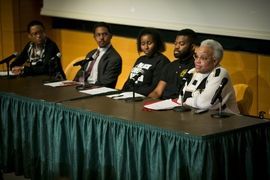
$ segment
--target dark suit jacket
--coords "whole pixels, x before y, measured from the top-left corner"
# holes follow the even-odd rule
[[[118,52],[114,49],[112,45],[111,45],[104,54],[101,58],[98,65],[98,78],[95,84],[99,86],[103,86],[113,88],[115,88],[117,81],[118,77],[121,73],[122,67],[122,59]],[[77,73],[74,79],[74,81],[79,81],[79,77],[82,77],[82,69],[83,71],[82,67]],[[97,49],[94,49],[87,54],[86,58],[88,57],[90,58],[95,53]],[[89,63],[85,63],[86,64],[83,67],[85,71]],[[91,62],[90,60],[89,64]]]

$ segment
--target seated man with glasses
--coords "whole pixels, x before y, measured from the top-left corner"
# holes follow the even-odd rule
[[[115,88],[117,81],[118,77],[121,73],[122,69],[122,59],[118,52],[114,48],[111,43],[112,35],[111,26],[104,22],[97,22],[93,28],[94,38],[98,46],[98,48],[92,50],[86,55],[86,59],[89,59],[89,62],[83,63],[81,69],[79,70],[74,78],[74,81],[82,82],[86,82],[89,84],[93,84],[99,86],[103,86],[113,88]]]
[[[231,113],[240,113],[237,106],[235,94],[232,82],[229,73],[225,68],[220,65],[220,63],[223,57],[223,49],[220,43],[214,40],[208,39],[203,41],[197,51],[194,55],[195,68],[191,69],[188,73],[191,74],[190,79],[186,84],[183,90],[184,92],[183,105],[187,105],[193,107],[201,109],[219,109],[219,102],[218,100],[212,104],[211,102],[214,96],[216,91],[219,87],[224,78],[228,80],[223,89],[221,94],[222,100],[222,107],[226,109],[225,111]],[[178,101],[182,100],[179,97]]]
[[[11,68],[13,73],[17,75],[21,75],[22,74],[27,76],[38,75],[48,75],[51,67],[52,76],[57,79],[61,80],[66,79],[60,60],[60,58],[55,58],[59,50],[57,44],[45,35],[45,30],[43,25],[40,21],[34,20],[28,24],[27,28],[28,34],[28,38],[31,40],[26,45],[23,50],[20,54],[11,64]],[[29,66],[24,66],[25,62],[29,63]],[[52,61],[53,57],[54,59],[56,60]]]

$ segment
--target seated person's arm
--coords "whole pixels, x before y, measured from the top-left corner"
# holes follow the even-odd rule
[[[218,109],[219,107],[219,103],[218,99],[213,105],[211,105],[211,101],[215,93],[219,86],[222,79],[221,77],[230,77],[226,74],[223,74],[219,77],[215,77],[208,81],[208,82],[205,88],[201,93],[198,91],[196,91],[192,93],[192,97],[186,99],[186,100],[185,104],[196,108],[203,109]],[[229,82],[224,88],[221,95],[223,99],[223,103],[222,105],[226,103],[229,98],[230,97],[233,90],[232,86]]]
[[[25,66],[14,66],[12,69],[12,73],[16,75],[19,75],[23,73],[24,67]]]
[[[13,74],[14,73],[16,75],[22,74],[24,69],[24,68],[23,64],[27,61],[28,57],[27,51],[28,43],[24,48],[22,52],[17,56],[15,60],[11,63],[10,68]]]
[[[163,92],[167,84],[166,82],[161,80],[161,82],[160,80],[157,86],[148,96],[149,97],[159,99],[162,95]]]

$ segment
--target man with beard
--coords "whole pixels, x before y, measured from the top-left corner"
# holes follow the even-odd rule
[[[111,43],[112,36],[111,27],[110,25],[104,22],[97,22],[93,28],[94,38],[97,44],[98,44],[98,48],[90,51],[86,56],[86,60],[87,59],[91,60],[81,65],[82,67],[77,73],[75,77],[74,76],[74,81],[84,82],[85,80],[89,84],[93,84],[99,86],[103,86],[113,88],[115,88],[117,81],[119,75],[120,75],[122,68],[122,59],[118,52],[114,49]],[[85,75],[82,74],[85,73]],[[85,79],[82,78],[85,77]]]
[[[176,37],[175,42],[174,56],[178,59],[166,65],[163,70],[161,76],[160,80],[157,86],[148,96],[148,97],[160,99],[171,99],[178,98],[179,94],[179,86],[183,81],[183,77],[185,77],[185,75],[190,69],[194,68],[194,60],[193,55],[195,52],[197,39],[197,35],[196,34],[193,30],[189,29],[183,29],[178,32]]]

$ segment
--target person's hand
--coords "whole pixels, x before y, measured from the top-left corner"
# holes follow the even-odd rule
[[[16,75],[19,75],[23,74],[24,66],[16,66],[12,68],[12,73]]]

